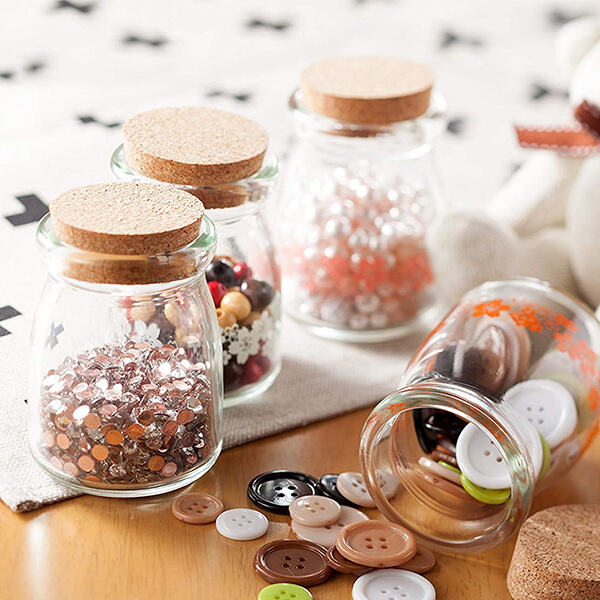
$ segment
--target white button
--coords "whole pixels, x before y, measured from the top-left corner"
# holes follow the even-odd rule
[[[225,511],[219,515],[216,521],[216,527],[218,532],[225,537],[236,540],[250,540],[258,538],[264,535],[268,529],[269,523],[268,519],[261,513],[252,509],[240,508]]]
[[[504,401],[527,419],[544,438],[551,450],[555,448],[572,434],[577,424],[577,411],[576,404],[571,394],[564,386],[557,382],[545,379],[533,379],[518,384],[508,390],[504,396]]]
[[[400,569],[381,569],[361,576],[354,583],[352,593],[353,600],[435,600],[436,596],[435,588],[427,579],[415,573]]]
[[[510,472],[494,440],[486,433],[473,423],[469,423],[461,432],[456,442],[456,458],[460,470],[472,483],[487,489],[502,489],[509,488],[511,484]]]
[[[397,476],[389,472],[381,470],[378,470],[376,474],[378,484],[382,492],[387,499],[391,499],[396,495],[400,482]]]
[[[511,486],[510,473],[496,441],[487,433],[474,424],[470,422],[463,430],[457,439],[456,448],[456,457],[459,468],[462,472],[472,483],[487,489],[505,489]],[[540,437],[535,428],[516,411],[512,414],[514,426],[518,427],[533,464],[535,476],[539,475],[543,461],[543,449]]]
[[[357,472],[344,472],[339,475],[336,484],[337,489],[346,499],[355,504],[362,507],[375,507],[375,503],[371,497],[366,487],[362,474]]]

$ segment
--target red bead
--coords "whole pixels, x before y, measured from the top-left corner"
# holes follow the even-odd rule
[[[228,293],[227,287],[221,283],[216,281],[212,281],[208,283],[208,286],[216,308],[220,306],[222,298]]]
[[[244,365],[244,371],[239,381],[240,385],[245,385],[257,382],[263,374],[263,370],[260,365],[258,361],[251,357]]]
[[[247,279],[252,277],[252,270],[246,262],[237,263],[233,266],[233,270],[239,284]]]

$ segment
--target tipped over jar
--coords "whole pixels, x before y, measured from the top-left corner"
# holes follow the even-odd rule
[[[299,89],[294,92],[289,103],[297,140],[289,160],[279,210],[278,247],[282,265],[285,310],[317,335],[347,341],[377,341],[403,336],[435,314],[434,280],[425,243],[426,233],[439,211],[440,193],[432,158],[433,143],[444,125],[444,104],[439,96],[432,96],[433,74],[425,65],[389,58],[346,58],[318,61],[302,71]]]
[[[268,138],[264,129],[253,121],[227,111],[196,107],[152,109],[131,118],[123,126],[124,143],[114,152],[111,161],[112,171],[118,179],[126,181],[149,181],[171,185],[195,195],[203,202],[216,228],[217,238],[216,256],[205,272],[221,332],[226,406],[257,397],[272,385],[281,370],[280,330],[281,314],[280,272],[264,213],[266,199],[272,190],[278,175],[278,159],[267,149]]]
[[[177,189],[145,183],[114,183],[81,187],[67,191],[50,203],[50,212],[38,226],[37,242],[49,276],[33,323],[29,418],[29,441],[33,456],[45,471],[72,489],[97,495],[131,497],[162,493],[185,486],[206,473],[218,458],[222,445],[221,419],[223,395],[220,336],[214,306],[203,274],[213,258],[216,241],[214,226],[206,216],[201,202],[195,197]]]
[[[530,510],[534,494],[558,482],[586,450],[598,432],[600,323],[584,304],[534,279],[489,282],[469,292],[430,334],[407,366],[399,390],[382,401],[373,411],[364,426],[360,448],[360,458],[368,488],[384,516],[411,529],[423,541],[439,550],[467,552],[484,550],[503,541],[517,531]],[[402,485],[393,500],[387,500],[378,485],[382,472],[395,476]]]

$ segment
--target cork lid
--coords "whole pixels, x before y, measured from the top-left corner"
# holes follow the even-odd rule
[[[434,82],[434,73],[427,65],[389,57],[349,57],[327,59],[315,62],[302,71],[300,79],[300,87],[304,104],[311,110],[325,116],[345,122],[369,125],[382,125],[416,118],[425,113],[429,105],[431,92]]]
[[[204,210],[202,202],[193,195],[172,186],[148,183],[119,182],[84,186],[68,190],[52,201],[49,206],[52,231],[61,242],[85,252],[71,253],[66,268],[67,276],[86,281],[113,283],[152,283],[192,276],[195,266],[190,257],[168,255],[192,243],[199,236]]]
[[[127,120],[123,127],[125,160],[130,167],[146,177],[178,185],[207,186],[232,183],[253,175],[261,168],[268,143],[267,133],[258,123],[228,111],[197,107],[180,107],[156,109],[141,113]]]
[[[515,600],[531,600],[539,598],[560,598],[566,600],[600,597],[600,547],[598,543],[600,536],[600,505],[564,505],[550,508],[537,513],[528,519],[520,530],[507,578],[509,591]]]

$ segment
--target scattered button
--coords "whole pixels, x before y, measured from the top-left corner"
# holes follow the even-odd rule
[[[344,472],[339,475],[336,483],[337,489],[343,496],[356,505],[363,507],[372,508],[376,506],[374,501],[368,491],[365,483],[362,474],[357,472]]]
[[[511,488],[501,489],[487,489],[477,485],[472,482],[463,474],[461,477],[461,482],[464,489],[467,493],[475,499],[485,504],[496,505],[503,504],[510,498],[511,492]]]
[[[326,557],[326,561],[331,568],[338,572],[346,574],[350,574],[358,577],[359,576],[372,571],[374,567],[366,567],[350,561],[340,554],[336,547],[332,546],[328,550]]]
[[[289,507],[289,513],[293,520],[302,525],[312,527],[317,527],[335,524],[340,517],[341,507],[335,500],[322,496],[307,496],[296,499]]]
[[[436,595],[434,586],[425,578],[415,573],[401,569],[385,569],[371,572],[358,578],[353,586],[352,593],[353,600],[435,600]]]
[[[432,570],[436,563],[436,559],[434,553],[427,548],[418,544],[416,554],[408,561],[399,565],[401,569],[411,571],[415,573],[423,574]]]
[[[411,532],[397,524],[374,520],[369,520],[350,524],[343,528],[337,537],[336,546],[340,553],[349,560],[367,566],[382,568],[396,566],[411,559],[417,552],[416,540]]]
[[[422,455],[418,460],[418,464],[425,470],[436,476],[441,477],[458,485],[461,485],[460,472],[439,464]]]
[[[558,382],[546,379],[534,379],[519,383],[508,390],[504,395],[504,402],[527,419],[544,438],[551,450],[555,448],[572,435],[577,425],[577,409],[575,401],[570,392]]]
[[[324,474],[319,480],[320,489],[322,494],[335,500],[340,504],[357,508],[357,506],[342,495],[337,489],[336,483],[339,476],[338,474]]]
[[[319,494],[319,488],[318,481],[312,476],[298,472],[282,470],[276,470],[260,474],[252,479],[248,486],[248,497],[255,505],[262,509],[281,514],[288,514],[290,504],[300,497]]]
[[[292,530],[297,537],[329,548],[335,545],[338,533],[347,525],[355,522],[368,520],[368,516],[359,510],[351,507],[342,506],[339,519],[335,524],[318,527],[309,527],[299,524],[292,520],[291,526]]]
[[[224,504],[217,498],[208,494],[198,493],[189,493],[179,497],[172,503],[172,513],[178,519],[187,523],[194,524],[204,524],[213,522],[224,510]]]
[[[216,520],[216,527],[218,532],[226,538],[243,541],[255,539],[264,535],[268,529],[269,521],[262,513],[251,509],[241,508],[235,508],[221,513]]]
[[[311,593],[305,588],[295,584],[285,583],[274,583],[262,589],[258,596],[258,600],[311,600],[313,597]]]
[[[323,582],[331,576],[332,571],[325,559],[326,553],[325,549],[318,545],[304,540],[284,539],[269,542],[258,549],[254,561],[255,570],[262,578],[271,583],[278,583],[283,582],[309,586],[318,584]]]
[[[542,443],[543,453],[543,460],[541,470],[538,478],[540,479],[544,477],[548,472],[552,463],[552,457],[550,449],[547,443],[541,434],[540,437]]]

